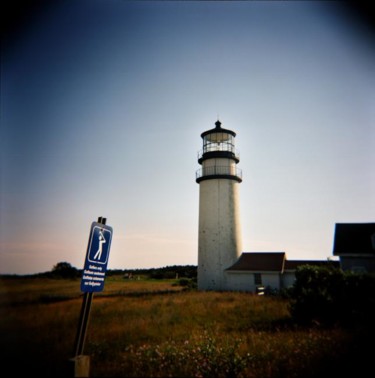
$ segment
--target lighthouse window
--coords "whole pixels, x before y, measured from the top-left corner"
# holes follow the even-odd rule
[[[208,135],[204,137],[203,142],[203,152],[223,151],[227,151],[234,152],[234,139],[232,135],[227,133],[214,133]]]

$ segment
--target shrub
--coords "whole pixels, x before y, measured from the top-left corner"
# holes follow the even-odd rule
[[[330,267],[304,266],[298,268],[296,272],[296,280],[291,293],[291,314],[295,321],[306,324],[316,324],[331,325],[336,324],[347,325],[370,325],[370,319],[374,316],[375,288],[375,276],[368,274],[357,274]]]
[[[181,278],[177,281],[177,285],[191,289],[193,289],[197,288],[197,280],[195,279],[183,278]]]

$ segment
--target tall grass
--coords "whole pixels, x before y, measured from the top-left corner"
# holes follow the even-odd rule
[[[341,329],[302,328],[292,325],[289,313],[289,302],[275,297],[260,297],[247,293],[227,293],[184,291],[172,285],[174,281],[125,281],[121,279],[107,280],[103,293],[94,296],[84,353],[91,356],[91,376],[104,377],[313,377],[354,368],[361,370],[361,364],[367,364],[365,348],[361,348],[364,335]],[[4,369],[11,369],[14,376],[31,375],[55,377],[67,376],[66,367],[69,359],[73,357],[74,342],[82,300],[78,281],[17,279],[1,279],[0,284],[0,330],[1,334],[0,347]],[[11,362],[16,356],[18,363]]]

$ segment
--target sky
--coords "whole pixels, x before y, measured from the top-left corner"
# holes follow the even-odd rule
[[[108,269],[130,269],[197,264],[199,185],[195,181],[195,172],[200,168],[196,155],[202,147],[201,133],[214,127],[219,118],[223,127],[235,131],[243,178],[240,188],[240,208],[244,252],[285,252],[288,259],[331,259],[335,223],[375,222],[375,56],[374,31],[363,13],[335,2],[303,1],[187,1],[53,0],[27,3],[27,8],[13,8],[2,34],[1,69],[0,274],[30,274],[49,271],[59,262],[67,262],[79,269],[83,268],[91,223],[103,216],[114,230],[108,265]]]

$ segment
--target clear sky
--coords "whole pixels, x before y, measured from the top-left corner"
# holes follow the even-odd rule
[[[87,0],[63,1],[43,1],[21,17],[15,10],[11,16],[18,18],[3,35],[1,69],[0,273],[24,274],[48,271],[58,262],[66,261],[78,268],[83,267],[91,222],[103,215],[114,231],[108,268],[128,269],[197,264],[199,186],[195,181],[195,172],[199,167],[196,154],[202,147],[201,132],[213,128],[218,117],[224,127],[235,131],[243,178],[240,188],[241,214],[244,252],[268,252],[285,251],[288,259],[326,259],[332,256],[334,223],[375,221],[375,56],[374,31],[354,12],[344,10],[335,2],[303,1],[260,1],[218,2]]]

